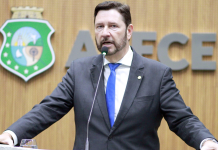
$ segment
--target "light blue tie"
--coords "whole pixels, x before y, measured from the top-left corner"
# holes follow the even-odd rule
[[[109,116],[111,128],[113,126],[114,122],[115,106],[115,88],[116,74],[115,69],[121,64],[115,63],[110,63],[107,65],[109,65],[111,72],[107,82],[106,95],[107,108]]]

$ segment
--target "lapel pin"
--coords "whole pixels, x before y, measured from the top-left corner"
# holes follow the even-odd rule
[[[138,76],[138,79],[141,79],[141,76]]]

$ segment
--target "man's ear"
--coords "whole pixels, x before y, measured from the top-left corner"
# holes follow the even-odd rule
[[[134,25],[130,24],[129,25],[127,28],[127,40],[129,41],[131,38],[133,31],[133,26]]]

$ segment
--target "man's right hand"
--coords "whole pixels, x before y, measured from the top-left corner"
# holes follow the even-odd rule
[[[5,144],[12,146],[14,146],[13,142],[12,137],[9,133],[5,132],[1,134],[0,137],[0,143]]]

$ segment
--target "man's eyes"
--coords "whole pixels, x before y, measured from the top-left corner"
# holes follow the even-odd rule
[[[113,28],[118,27],[117,25],[111,25],[109,26]],[[102,27],[104,26],[100,25],[95,28],[104,28]]]
[[[110,29],[115,30],[119,27],[117,25],[113,24],[111,25],[110,25],[106,28]],[[104,29],[106,27],[103,25],[97,25],[96,28],[97,31],[100,31]]]
[[[99,29],[103,28],[103,26],[98,26],[95,28]]]
[[[103,28],[103,26],[102,25],[98,25],[97,27],[96,25],[96,31],[98,31],[98,32],[102,30]]]
[[[117,28],[119,26],[115,25],[111,25],[111,28]]]

